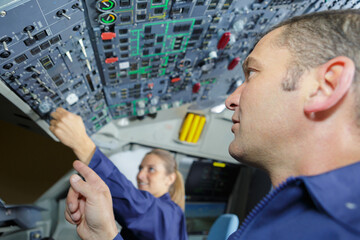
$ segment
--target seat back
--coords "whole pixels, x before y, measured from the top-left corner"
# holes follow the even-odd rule
[[[238,217],[234,214],[223,214],[219,216],[211,227],[208,236],[207,240],[227,240],[227,239],[232,233],[236,231],[239,225],[239,221]]]

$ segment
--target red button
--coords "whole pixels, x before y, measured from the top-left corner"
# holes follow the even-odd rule
[[[177,82],[181,80],[180,78],[174,78],[170,81],[173,83]]]
[[[113,63],[118,61],[118,57],[115,57],[111,58],[107,58],[105,61],[106,65],[107,64]]]
[[[198,93],[200,91],[201,85],[200,83],[197,83],[193,85],[192,93],[193,92],[194,93]]]
[[[217,49],[221,50],[225,48],[228,43],[230,39],[231,33],[229,32],[227,32],[223,34],[218,43],[217,48]]]
[[[237,57],[235,58],[230,62],[228,66],[228,70],[231,70],[235,68],[240,61],[240,57]]]
[[[102,41],[103,40],[111,40],[116,37],[116,33],[110,32],[105,32],[101,34]]]

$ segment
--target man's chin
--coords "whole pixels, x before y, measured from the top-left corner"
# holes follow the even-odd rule
[[[232,142],[231,143],[229,146],[228,150],[230,155],[236,160],[240,162],[241,162],[242,155],[241,152],[235,144],[236,143]]]

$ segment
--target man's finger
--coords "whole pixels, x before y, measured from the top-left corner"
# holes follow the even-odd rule
[[[50,121],[50,125],[55,126],[57,122],[57,121],[53,119],[51,120]]]
[[[90,168],[85,164],[82,162],[78,160],[76,160],[75,162],[74,160],[73,166],[85,179],[89,184],[95,184],[99,182],[103,182],[101,178]]]
[[[66,210],[65,212],[65,219],[70,223],[74,225],[76,225],[76,224],[72,219],[70,216],[70,215]]]
[[[68,113],[67,112],[64,108],[61,107],[58,107],[55,111],[50,114],[50,115],[52,118],[57,119],[61,118],[61,117],[64,113]]]
[[[90,198],[92,197],[92,193],[91,186],[90,184],[82,180],[80,176],[76,174],[75,174],[70,177],[70,182],[71,186],[74,190],[82,195],[86,198]]]
[[[58,119],[59,117],[59,115],[57,111],[55,111],[51,113],[50,116],[54,119]]]
[[[55,110],[60,113],[64,113],[68,112],[68,111],[61,107],[59,107]]]
[[[69,211],[70,214],[76,211],[79,207],[78,199],[80,195],[79,193],[75,191],[72,187],[70,187],[66,200],[66,206]]]
[[[80,211],[81,210],[79,210],[75,212],[70,215],[71,219],[76,223],[80,223],[79,222],[81,219],[82,215]]]
[[[73,189],[73,187],[70,187],[66,200],[66,203],[65,216],[67,220],[68,221],[73,224],[77,224],[79,221],[81,217],[81,212],[79,202],[80,194]]]

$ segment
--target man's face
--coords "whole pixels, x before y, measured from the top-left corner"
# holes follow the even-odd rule
[[[245,82],[240,86],[226,99],[226,107],[234,112],[232,119],[234,123],[231,130],[234,134],[234,138],[229,147],[229,152],[235,159],[261,167],[264,161],[269,161],[273,153],[285,147],[289,140],[288,137],[296,131],[296,120],[302,112],[298,91],[284,91],[282,88],[282,83],[287,75],[287,71],[292,58],[288,49],[284,47],[278,47],[273,43],[276,38],[282,31],[282,27],[271,32],[261,39],[244,63]]]

